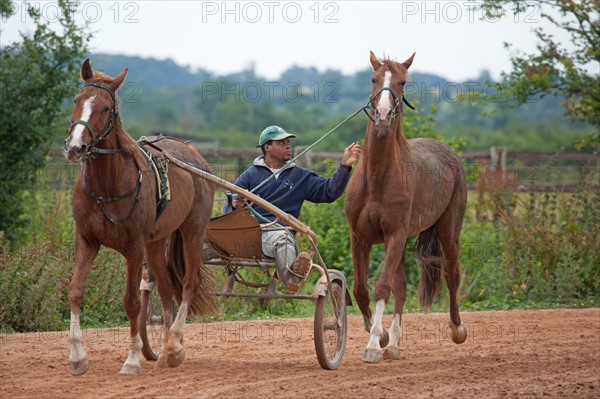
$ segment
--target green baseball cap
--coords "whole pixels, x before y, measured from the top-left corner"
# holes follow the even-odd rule
[[[258,145],[255,147],[260,147],[270,140],[282,140],[286,138],[295,138],[297,135],[287,133],[284,129],[278,126],[270,126],[265,128],[260,135]]]

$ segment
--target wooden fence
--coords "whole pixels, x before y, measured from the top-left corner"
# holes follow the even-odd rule
[[[600,175],[600,155],[596,153],[568,152],[547,153],[537,152],[512,152],[502,147],[491,147],[489,151],[465,151],[460,155],[464,161],[470,189],[481,189],[485,190],[508,186],[519,191],[545,191],[558,189],[568,192],[578,191],[579,184],[576,180],[577,169],[585,168],[593,174],[592,184],[598,186],[598,179]],[[228,150],[209,148],[204,148],[200,145],[198,149],[221,177],[229,181],[234,181],[252,162],[260,153],[259,149]],[[337,163],[342,159],[342,152],[318,151],[309,151],[296,162],[303,166],[313,168],[317,167],[327,160]],[[564,174],[566,170],[570,176],[570,181],[562,181],[550,175],[553,173]],[[50,153],[55,157],[62,157],[61,151],[57,149]],[[298,146],[294,148],[295,154],[300,153],[305,147]],[[317,170],[321,175],[324,170]]]
[[[464,161],[470,189],[496,189],[500,187],[509,185],[520,191],[543,191],[560,189],[567,192],[572,192],[578,189],[577,181],[563,181],[559,178],[550,174],[568,173],[573,180],[579,168],[585,167],[595,175],[594,181],[597,186],[600,174],[599,161],[600,157],[598,153],[566,152],[549,153],[535,152],[511,152],[502,147],[491,147],[489,151],[471,151],[463,152],[461,156]],[[243,150],[226,150],[208,149],[200,151],[206,158],[214,163],[228,162],[230,175],[238,175],[244,171],[261,152],[255,149]],[[338,162],[342,159],[342,152],[316,151],[310,151],[297,161],[300,165],[313,168],[320,163],[326,160]],[[296,155],[305,148],[299,146],[294,149]]]

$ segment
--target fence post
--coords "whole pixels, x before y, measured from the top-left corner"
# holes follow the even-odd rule
[[[489,168],[493,167],[495,170],[495,180],[494,185],[500,185],[505,182],[506,166],[506,160],[507,152],[506,147],[499,147],[492,146],[490,149],[490,159]]]

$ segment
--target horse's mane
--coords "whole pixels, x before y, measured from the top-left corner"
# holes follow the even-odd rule
[[[101,71],[95,70],[97,71],[93,71],[93,76],[92,80],[97,82],[99,83],[108,84],[112,82],[113,78],[107,74]]]

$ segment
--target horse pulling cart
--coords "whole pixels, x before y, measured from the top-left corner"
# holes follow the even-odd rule
[[[347,317],[346,306],[351,306],[351,299],[347,289],[345,277],[340,271],[327,268],[317,246],[317,236],[306,224],[252,193],[216,176],[197,166],[181,160],[165,151],[161,154],[172,164],[206,180],[228,191],[247,199],[250,204],[247,209],[240,208],[229,214],[211,219],[208,226],[205,242],[205,246],[215,254],[204,261],[205,265],[223,270],[225,278],[223,290],[211,292],[214,295],[229,298],[259,298],[263,304],[272,299],[310,300],[316,304],[314,319],[314,345],[319,364],[325,369],[331,370],[339,367],[344,354],[347,336]],[[282,222],[287,233],[297,232],[304,235],[310,244],[310,254],[313,260],[313,269],[321,275],[311,294],[288,294],[279,292],[277,275],[274,260],[263,255],[261,241],[261,226],[256,218],[250,214],[249,210],[253,203],[267,210],[277,218],[266,227]],[[147,360],[157,360],[161,350],[163,329],[162,310],[158,296],[154,291],[154,275],[147,267],[141,285],[141,310],[138,321],[142,345],[142,352]],[[251,281],[244,276],[243,270],[256,269],[261,277],[261,282]]]
[[[303,299],[315,301],[314,341],[318,360],[324,369],[336,369],[340,364],[344,353],[347,334],[346,306],[351,304],[343,274],[334,270],[328,270],[317,248],[317,237],[308,226],[255,195],[207,172],[208,164],[194,148],[178,140],[162,140],[159,148],[150,142],[136,142],[123,127],[119,112],[117,91],[125,79],[127,68],[114,78],[92,68],[87,58],[81,65],[80,75],[84,83],[82,90],[75,96],[69,132],[64,144],[64,153],[68,161],[81,163],[81,171],[73,190],[72,208],[76,226],[75,249],[75,266],[69,289],[69,299],[71,312],[69,370],[72,375],[83,375],[90,367],[80,321],[86,281],[100,247],[105,246],[115,250],[124,256],[128,268],[124,306],[130,326],[129,352],[120,373],[130,375],[141,374],[140,351],[148,359],[157,361],[157,367],[177,367],[185,360],[184,327],[188,315],[210,314],[215,308],[215,294],[227,297],[255,297],[264,300],[275,298]],[[271,212],[287,229],[307,236],[315,270],[321,275],[311,295],[278,295],[273,261],[262,258],[259,222],[242,210],[211,221],[214,193],[217,186],[239,195]],[[213,292],[211,279],[203,274],[209,266],[224,268],[227,279],[223,292]],[[242,271],[254,267],[260,269],[272,279],[267,285],[245,281]],[[204,237],[219,255],[218,260],[203,262],[202,250]],[[253,294],[237,291],[239,285],[266,291]],[[161,310],[154,313],[151,298],[160,298]],[[159,158],[177,167],[166,168]],[[142,284],[141,305],[138,288]],[[174,298],[179,305],[177,309],[173,306]],[[143,279],[144,263],[147,277]],[[156,336],[162,337],[156,345]]]

